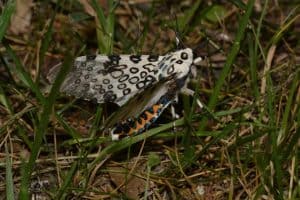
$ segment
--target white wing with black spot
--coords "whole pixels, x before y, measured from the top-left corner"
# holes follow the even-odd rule
[[[84,56],[76,58],[74,65],[61,86],[60,91],[69,95],[73,95],[78,98],[82,98],[87,100],[96,99],[98,103],[110,102],[117,103],[120,107],[136,94],[142,92],[146,88],[157,83],[162,79],[177,74],[178,79],[185,76],[190,72],[190,68],[193,62],[193,55],[191,49],[188,48],[167,54],[163,56],[143,55],[114,55],[108,56],[102,55],[88,56]],[[53,82],[58,69],[52,69],[48,76],[50,82]]]

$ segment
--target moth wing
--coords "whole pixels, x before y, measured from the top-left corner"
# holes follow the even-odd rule
[[[121,106],[127,102],[130,98],[150,85],[158,81],[158,76],[159,72],[158,63],[162,60],[163,56],[141,55],[142,56],[134,55],[120,55],[122,56],[113,55],[109,56],[101,55],[95,56],[83,56],[76,59],[71,70],[67,75],[60,89],[60,91],[73,96],[87,100],[96,99],[98,103],[111,102],[115,103]],[[55,66],[49,73],[47,77],[51,83],[53,82],[60,67],[61,66]]]
[[[155,104],[159,101],[162,96],[167,95],[169,100],[174,99],[176,95],[177,90],[173,89],[176,87],[176,78],[175,80],[173,76],[162,79],[162,80],[155,84],[150,86],[142,92],[138,93],[127,102],[126,105],[120,108],[111,116],[107,119],[104,126],[106,129],[111,128],[118,123],[123,122],[128,119],[138,117],[141,113]]]

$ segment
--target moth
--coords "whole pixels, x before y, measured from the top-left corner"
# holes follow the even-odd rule
[[[195,63],[202,59],[199,57],[195,59],[191,48],[183,49],[168,53],[162,56],[148,55],[93,55],[83,56],[76,58],[73,66],[61,86],[60,91],[69,95],[88,100],[96,99],[98,103],[112,102],[120,106],[119,110],[110,117],[104,125],[105,131],[110,132],[113,141],[121,138],[141,133],[149,127],[173,101],[177,98],[177,94],[184,89],[191,73],[192,67]],[[48,73],[48,78],[52,83],[58,70],[55,68]]]

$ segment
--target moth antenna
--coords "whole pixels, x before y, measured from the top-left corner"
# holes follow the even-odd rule
[[[177,50],[186,48],[186,47],[183,42],[180,36],[180,33],[177,31],[175,31],[176,37],[176,42]],[[176,20],[176,25],[177,23],[177,18]]]
[[[183,38],[180,35],[180,31],[178,23],[177,15],[173,11],[167,2],[165,0],[165,3],[166,7],[170,10],[170,14],[175,22],[175,31],[173,27],[172,30],[174,31],[175,35],[176,49],[178,50],[186,48],[186,47],[183,42],[181,38]]]
[[[177,49],[182,49],[186,48],[181,38],[182,38],[180,35],[178,23],[177,15],[173,13],[173,17],[175,18],[176,27],[175,27],[176,29],[174,30],[176,37],[176,43]]]

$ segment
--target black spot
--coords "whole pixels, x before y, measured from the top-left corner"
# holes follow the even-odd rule
[[[85,68],[86,66],[86,62],[81,62],[80,67],[81,68]]]
[[[104,94],[106,92],[105,89],[101,88],[99,91],[100,94]]]
[[[157,55],[149,55],[148,60],[150,62],[154,62],[158,61],[159,56]]]
[[[150,75],[148,75],[145,80],[148,82],[152,82],[156,81],[156,78]]]
[[[86,83],[82,86],[87,89],[90,87],[90,84],[88,83]]]
[[[156,121],[157,117],[158,116],[154,117],[151,119],[150,118],[150,123],[154,123]]]
[[[112,67],[112,63],[109,61],[107,61],[103,63],[104,68],[107,69],[111,67]]]
[[[138,72],[139,71],[138,68],[134,67],[132,67],[128,70],[133,74],[134,74]]]
[[[145,126],[143,128],[142,126],[139,130],[138,128],[137,134],[139,134],[141,133],[145,130]],[[143,124],[145,125],[147,124]]]
[[[87,71],[92,71],[93,69],[93,67],[89,67],[88,66]]]
[[[176,60],[176,58],[173,58],[169,61],[172,62]]]
[[[136,86],[138,89],[143,89],[146,85],[144,81],[141,81],[137,83]]]
[[[131,89],[129,88],[127,88],[123,90],[123,95],[126,95],[130,93],[131,91]]]
[[[160,62],[158,66],[159,70],[160,69],[164,67],[164,62]]]
[[[126,88],[126,84],[124,83],[122,83],[117,86],[118,89],[122,89]]]
[[[119,134],[123,132],[123,128],[121,124],[117,124],[114,129],[113,132],[115,134]]]
[[[146,116],[145,112],[144,112],[139,116],[145,120],[147,120],[147,114]]]
[[[148,72],[142,71],[140,74],[141,79],[142,78],[146,77],[147,73]]]
[[[111,97],[111,101],[115,101],[117,97],[116,94],[113,94]]]
[[[154,113],[153,107],[150,107],[147,111],[151,113],[151,114],[155,114]]]
[[[129,79],[129,83],[134,84],[138,82],[139,80],[140,79],[136,76],[133,77]]]
[[[80,84],[81,82],[81,80],[80,79],[76,79],[75,82],[75,84]]]
[[[89,79],[90,77],[90,75],[88,74],[84,76],[85,79]]]
[[[87,55],[86,58],[87,61],[91,60],[95,60],[96,56],[97,55]]]
[[[117,98],[116,94],[115,94],[111,91],[107,91],[103,96],[105,102],[112,102]]]
[[[113,78],[119,78],[120,77],[125,73],[121,70],[115,70],[111,72],[110,73]]]
[[[168,95],[164,95],[164,97],[163,95],[159,101],[161,104],[165,105],[170,102],[170,97],[169,99]],[[159,111],[158,112],[162,109],[161,108],[157,110]]]
[[[98,70],[97,73],[98,74],[103,74],[104,75],[108,73],[106,71],[101,69],[102,70]]]
[[[163,78],[162,74],[159,74],[158,79],[158,80],[162,80]]]
[[[112,89],[113,87],[113,85],[111,84],[110,85],[109,84],[107,88],[109,89]]]
[[[108,57],[111,63],[116,65],[120,62],[118,61],[122,58],[118,55],[109,55]]]
[[[139,63],[141,60],[141,56],[137,55],[132,55],[129,57],[132,62],[135,63]]]
[[[103,81],[103,84],[109,84],[110,82],[110,80],[108,79],[103,79],[102,83]]]
[[[129,128],[128,124],[124,123],[126,124],[123,124],[122,129],[123,127],[123,132],[127,134],[130,130],[130,126]]]
[[[171,65],[167,70],[167,74],[172,74],[174,71],[174,65]]]
[[[98,90],[98,89],[102,89],[102,85],[97,85],[99,84],[95,85],[94,84],[93,89]]]
[[[182,52],[181,55],[181,59],[186,60],[188,59],[188,54],[186,52]]]
[[[150,64],[143,65],[143,68],[147,70],[149,72],[153,72],[157,70],[158,69],[155,69],[156,66],[150,63]]]
[[[148,129],[150,126],[152,122],[149,123],[148,121],[145,125],[145,129]],[[150,118],[150,120],[151,120],[151,119]]]
[[[83,74],[81,71],[83,70],[76,70],[74,74],[75,77],[80,78]]]
[[[123,82],[127,80],[129,77],[129,75],[128,74],[124,74],[124,76],[123,74],[119,80],[117,81],[122,82]]]
[[[176,63],[178,64],[182,64],[184,62],[181,60],[177,60]]]
[[[140,125],[142,123],[142,119],[140,118],[137,119],[137,120]]]
[[[171,59],[172,57],[172,55],[169,55],[166,57],[165,58],[166,61]]]
[[[131,118],[130,118],[126,120],[126,122],[128,125],[130,127],[134,129],[136,128],[136,124],[134,120]]]
[[[128,66],[124,64],[120,65],[113,66],[115,67],[115,68],[119,70],[126,69]]]

